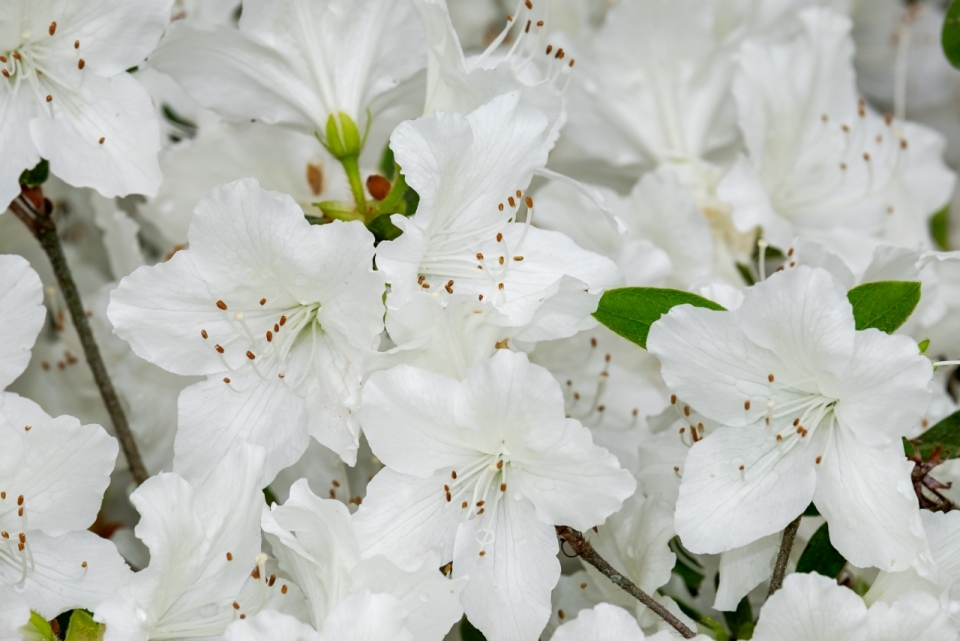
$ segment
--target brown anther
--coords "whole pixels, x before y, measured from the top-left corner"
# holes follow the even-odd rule
[[[284,315],[282,315],[279,320],[279,324],[281,327],[284,326],[287,321],[287,317]]]
[[[501,255],[498,259],[498,263],[501,265],[504,264],[504,257],[502,256]]]
[[[871,158],[870,154],[865,152],[864,151],[863,156],[864,161],[869,162],[870,162]]]
[[[22,552],[25,548],[25,544],[21,542],[22,543],[18,543],[18,550]]]
[[[15,51],[12,54],[13,58],[19,61],[22,60],[22,57],[20,53]]]
[[[445,493],[445,497],[447,502],[451,502],[452,498],[452,496],[450,492],[449,491]]]
[[[531,0],[525,0],[525,5],[528,10],[532,10],[533,9],[533,5]]]
[[[223,354],[225,350],[224,349],[223,347],[218,344],[214,346],[216,347],[215,348],[218,353]]]
[[[233,602],[232,605],[235,610],[239,610],[240,608],[240,607],[239,603],[235,602]]]
[[[334,479],[331,482],[332,486],[336,488],[340,488],[340,484],[338,480]]]
[[[775,377],[773,373],[772,373],[768,375],[768,381],[772,383],[775,379]]]
[[[505,483],[501,483],[500,487],[500,491],[503,492],[505,492],[507,488],[507,484]]]
[[[750,410],[751,404],[749,400],[748,400],[744,402],[744,409],[746,410]]]
[[[815,460],[816,465],[817,464],[820,464],[822,460],[822,456],[817,456]]]
[[[828,123],[829,118],[827,114],[822,114],[821,117],[822,122],[826,123],[827,121]]]
[[[50,36],[54,35],[56,31],[57,25],[56,21],[54,21],[49,25],[48,32]]]
[[[480,501],[479,500],[476,504],[477,507],[483,507],[483,506],[485,503],[484,499]]]
[[[887,113],[883,115],[886,126],[890,126],[892,124],[893,118],[892,114]]]
[[[0,63],[4,63],[8,62],[8,60],[5,56],[1,55],[0,56]]]
[[[225,384],[230,384],[231,380],[229,377],[225,377],[224,376],[223,381]]]
[[[484,550],[480,550],[482,551],[479,551],[479,556],[481,557],[485,556],[486,552]]]
[[[504,210],[504,206],[503,203],[499,203],[498,206],[498,210],[502,212]]]
[[[3,531],[4,532],[0,532],[0,537],[4,538],[5,539],[9,539],[9,535],[7,532]]]
[[[560,620],[564,620],[565,618],[565,613],[563,609],[558,609],[558,617]]]
[[[765,418],[765,423],[768,427],[769,426],[771,421],[769,416]]]
[[[450,487],[449,486],[445,484],[444,486],[444,490],[445,492],[449,492],[450,491]]]
[[[484,298],[482,294],[481,294],[479,295],[478,296],[478,300],[482,302],[483,298]]]
[[[739,468],[740,471],[744,471],[745,470],[745,466],[744,465],[740,465]]]
[[[683,435],[686,431],[686,427],[680,427],[679,430],[679,434]]]
[[[380,201],[384,200],[390,192],[391,186],[390,182],[384,177],[376,174],[372,174],[367,178],[366,183],[367,190],[374,199]]]
[[[10,78],[10,73],[5,69],[4,70],[3,68],[2,73],[5,78]]]
[[[18,516],[21,517],[23,516],[23,507],[19,507],[21,508],[18,508]]]
[[[632,415],[633,417],[637,417],[639,413],[639,409],[638,408],[634,408],[632,411]]]
[[[483,260],[484,258],[483,254],[478,252],[476,255],[477,260]]]
[[[233,556],[231,552],[227,551],[229,552],[226,552],[226,559],[227,561],[231,561],[233,560]]]
[[[82,69],[81,70],[85,67],[85,60],[83,59],[79,59],[78,62],[78,69]]]
[[[46,97],[46,102],[52,102],[53,98],[53,96],[48,94]]]
[[[571,59],[569,62],[568,66],[571,68],[573,67],[575,63],[575,59]]]
[[[842,131],[846,133],[849,133],[850,129],[848,125],[844,124],[841,127]]]
[[[223,301],[219,299],[216,303],[216,306],[220,309],[226,311],[228,308],[227,304]]]
[[[674,393],[672,396],[671,394],[670,400],[671,404],[676,404],[677,400],[677,397]]]
[[[280,330],[280,328],[278,324],[275,324],[274,327],[274,333],[278,333]]]
[[[251,360],[253,360],[256,358],[254,354],[250,351],[248,350],[246,353],[247,358]]]
[[[796,426],[799,424],[800,419],[799,417],[795,419],[794,418],[793,425]]]
[[[201,333],[202,338],[206,339],[208,338],[208,334],[204,328],[203,330],[202,328]]]
[[[336,497],[336,492],[333,488],[329,489],[328,494],[330,499],[335,499]]]
[[[448,294],[453,294],[453,290],[452,286],[453,282],[451,279],[444,287]]]
[[[688,406],[684,406],[683,412],[684,416],[689,417],[691,412],[690,407]]]
[[[418,278],[418,285],[422,285],[423,281],[425,280],[425,276],[424,275],[420,275]]]
[[[503,460],[499,460],[497,463],[496,468],[499,470],[503,468],[503,464],[504,464]]]
[[[261,575],[260,576],[260,571],[259,566],[258,566],[253,569],[253,570],[251,574],[252,578],[256,579],[254,580],[259,580]]]
[[[24,427],[24,431],[30,431],[32,428],[32,426],[28,425]]]
[[[551,44],[550,46],[549,43],[546,48],[546,55],[548,55],[552,52],[553,48]]]
[[[538,27],[540,27],[544,26],[544,22],[545,21],[541,20],[536,23]]]
[[[275,583],[276,579],[276,574],[271,574],[267,582],[268,583],[268,587],[272,587]]]
[[[79,49],[80,45],[80,41],[78,40],[76,40],[74,44],[74,48],[77,49]]]
[[[451,470],[451,478],[455,480],[457,477],[457,473],[454,469],[452,472]]]
[[[281,588],[281,594],[286,594],[288,590],[288,587],[285,583]]]
[[[239,615],[239,619],[241,620],[244,620],[246,617],[246,615],[242,613]]]
[[[98,144],[103,145],[105,141],[105,137],[101,137],[98,141]]]
[[[262,298],[259,302],[259,303],[262,307],[267,301],[267,299],[266,298]]]
[[[776,437],[776,441],[780,442],[781,440],[782,442],[783,438],[780,434],[777,434]]]
[[[84,560],[81,564],[82,569],[83,568],[86,568],[88,565],[89,564],[85,561]]]
[[[511,208],[516,207],[516,202],[513,196],[509,196],[507,200]]]
[[[21,532],[20,534],[19,532],[18,538],[20,543],[25,543],[26,541],[26,537],[25,533]]]
[[[788,257],[792,256],[794,252],[794,248],[792,246],[788,251]]]
[[[503,234],[498,232],[496,236],[497,243],[498,242],[502,242]]]
[[[908,143],[906,139],[901,139],[900,142],[900,146],[903,150],[907,149],[908,145]]]
[[[6,492],[4,491],[5,492],[0,492],[0,499],[5,499],[6,497]]]
[[[527,20],[524,30],[525,33],[529,33],[532,22],[531,20]]]
[[[845,163],[841,163],[840,166],[841,170],[845,171],[847,168],[847,164]]]
[[[481,515],[484,513],[485,509],[486,508],[480,508],[477,513],[477,515]]]
[[[464,501],[463,501],[461,505],[461,507],[465,509],[466,508],[468,507],[468,502]]]
[[[23,495],[19,495],[17,501],[17,505],[19,506],[23,505],[24,501],[24,497]]]
[[[502,282],[498,284],[498,288],[499,290],[503,290],[504,288],[504,282],[503,284]]]
[[[267,330],[265,334],[266,339],[268,342],[272,342],[273,334],[274,333],[269,330]]]

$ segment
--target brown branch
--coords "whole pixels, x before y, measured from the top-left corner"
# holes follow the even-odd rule
[[[638,600],[662,618],[685,638],[690,639],[695,638],[696,634],[675,616],[621,573],[614,568],[597,553],[581,532],[566,526],[556,526],[557,534],[579,557],[597,569],[613,583]]]
[[[119,399],[106,369],[83,306],[80,295],[63,251],[49,204],[38,189],[24,188],[24,193],[10,204],[10,209],[27,227],[37,239],[48,257],[80,340],[86,359],[114,427],[118,439],[126,457],[131,475],[137,484],[143,483],[149,476],[140,455]]]
[[[802,515],[800,515],[785,528],[774,570],[770,585],[767,594],[768,598],[776,592],[782,585],[786,572],[786,568],[794,541],[802,519]]]

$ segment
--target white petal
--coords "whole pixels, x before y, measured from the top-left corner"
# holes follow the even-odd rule
[[[44,322],[46,311],[43,305],[43,290],[39,277],[24,258],[14,255],[0,255],[0,333],[4,338],[0,345],[0,389],[5,389],[25,370],[30,360],[31,349]],[[5,121],[0,117],[0,123]]]
[[[761,583],[772,576],[773,563],[780,546],[781,534],[771,534],[746,545],[722,553],[720,559],[720,581],[717,591],[714,608],[723,611],[735,611],[743,597]]]
[[[0,162],[0,207],[6,210],[8,204],[20,194],[19,177],[24,170],[32,168],[39,162],[41,157],[30,137],[27,124],[33,113],[33,108],[26,92],[15,93],[10,90],[8,82],[4,81],[0,93],[0,145],[5,150]]]
[[[381,641],[385,639],[400,641],[414,641],[414,637],[406,623],[406,614],[402,605],[396,598],[386,594],[372,594],[368,592],[359,592],[346,598],[337,605],[325,622],[320,637],[320,641]]]
[[[891,605],[882,602],[872,605],[868,611],[869,623],[869,639],[877,641],[913,641],[919,639],[926,641],[956,641],[957,631],[938,600],[930,594],[906,594]]]
[[[886,571],[898,571],[908,568],[926,547],[916,496],[911,481],[912,463],[903,457],[901,443],[896,442],[882,449],[865,447],[848,431],[837,429],[819,467],[816,494],[813,500],[818,509],[830,524],[830,542],[845,558],[857,567],[874,566]]]
[[[143,87],[128,74],[122,73],[107,79],[89,73],[77,92],[50,85],[47,89],[53,98],[49,105],[53,117],[45,110],[30,123],[30,136],[42,156],[50,161],[50,171],[69,184],[80,187],[92,187],[105,197],[124,196],[132,193],[150,195],[156,194],[162,180],[157,155],[161,147],[159,125],[150,98]]]
[[[453,565],[454,577],[470,577],[461,597],[466,617],[491,641],[505,641],[509,639],[535,639],[543,629],[550,616],[550,593],[560,577],[560,565],[556,557],[558,546],[554,527],[537,519],[533,506],[526,499],[516,500],[506,497],[484,518],[476,518],[461,525],[457,534]]]
[[[760,425],[737,428],[721,427],[692,447],[685,463],[676,513],[676,529],[684,545],[695,553],[717,553],[743,546],[782,529],[804,511],[813,497],[817,482],[813,454],[802,444],[782,451],[770,432]]]
[[[450,561],[454,555],[454,541],[462,516],[460,504],[446,502],[443,485],[449,483],[449,473],[425,479],[404,475],[385,467],[368,484],[367,494],[352,520],[364,558],[381,554],[408,571],[418,568],[426,554],[435,553],[442,563]]]
[[[815,573],[807,574],[792,574],[786,577],[782,588],[768,599],[761,611],[759,620],[753,636],[754,641],[866,641],[874,638],[867,635],[867,610],[861,598],[853,591],[837,585],[834,580]]]
[[[575,619],[559,627],[553,636],[551,641],[643,641],[645,637],[640,629],[635,617],[622,608],[605,603],[597,605],[594,609],[581,610]]]
[[[546,523],[554,525],[568,525],[579,530],[585,530],[602,523],[606,518],[620,509],[624,500],[633,494],[637,485],[630,473],[622,469],[617,458],[604,449],[594,445],[589,430],[574,419],[567,419],[559,440],[551,447],[528,459],[511,464],[506,497],[518,493],[536,505],[537,516]]]
[[[229,385],[222,380],[213,378],[191,385],[182,391],[178,402],[178,428],[175,443],[174,470],[193,483],[209,475],[217,461],[226,456],[238,439],[264,447],[267,454],[260,483],[261,487],[268,485],[280,470],[296,462],[308,445],[305,401],[296,395],[282,382],[266,382],[251,374],[233,377]]]
[[[19,628],[28,623],[30,618],[30,610],[22,596],[14,592],[13,588],[5,586],[0,588],[0,641],[22,641],[24,637]]]
[[[236,621],[227,628],[223,638],[227,641],[320,641],[320,636],[312,627],[303,623],[292,616],[273,610],[264,610],[251,617]]]
[[[58,537],[51,537],[41,533],[30,533],[28,540],[35,566],[28,574],[25,586],[25,592],[33,610],[39,612],[46,619],[51,619],[68,609],[83,608],[92,611],[103,601],[122,588],[131,578],[132,574],[112,542],[86,531],[68,533]]]

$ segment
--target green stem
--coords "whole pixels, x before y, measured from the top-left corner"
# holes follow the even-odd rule
[[[365,219],[368,211],[365,195],[364,187],[360,173],[358,155],[351,155],[340,157],[340,162],[344,168],[350,184],[352,194],[357,207],[358,213]]]
[[[138,485],[143,483],[149,476],[141,457],[118,396],[102,359],[98,345],[95,339],[78,290],[65,256],[57,231],[56,223],[52,215],[43,209],[37,209],[27,198],[20,196],[9,205],[12,212],[23,221],[37,239],[47,255],[72,319],[87,361],[108,413],[113,423],[118,440],[124,452],[133,479]]]
[[[370,220],[371,221],[381,215],[385,214],[398,213],[398,205],[402,199],[407,188],[404,175],[398,172],[396,180],[390,190],[388,194],[371,215]]]

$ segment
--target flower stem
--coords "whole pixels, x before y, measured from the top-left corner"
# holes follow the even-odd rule
[[[767,595],[768,598],[776,592],[782,586],[790,553],[803,515],[800,515],[786,527],[784,531],[780,549],[776,561],[773,574]]]
[[[66,303],[79,338],[88,364],[114,426],[117,437],[124,452],[132,477],[137,484],[142,484],[149,476],[140,455],[119,399],[108,374],[92,331],[57,232],[56,224],[39,189],[30,189],[10,204],[11,211],[24,223],[37,239],[47,255]]]
[[[352,194],[359,214],[365,220],[368,212],[363,183],[360,173],[358,158],[356,155],[347,155],[339,159],[346,173],[351,189]]]
[[[675,629],[685,638],[690,639],[695,638],[696,634],[675,616],[621,573],[614,568],[594,550],[590,542],[586,540],[582,533],[567,526],[556,526],[558,536],[572,548],[576,555],[597,569],[616,585],[649,608]]]

